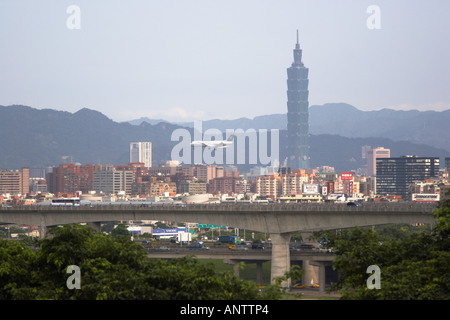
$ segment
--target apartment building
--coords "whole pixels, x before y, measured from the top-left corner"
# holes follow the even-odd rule
[[[52,193],[62,193],[73,194],[79,191],[86,193],[93,189],[93,178],[94,172],[100,167],[93,165],[61,164],[57,167],[53,167],[51,172],[46,174],[47,190]]]
[[[314,176],[307,174],[305,170],[293,170],[291,173],[282,175],[281,180],[282,185],[281,192],[282,195],[289,195],[302,194],[302,188],[303,184],[307,184],[312,182]]]
[[[256,180],[256,193],[260,195],[261,196],[265,196],[274,198],[278,198],[280,195],[282,191],[282,181],[281,177],[277,174],[272,174],[274,175],[269,175],[257,177]]]
[[[20,170],[0,170],[0,194],[4,194],[8,193],[13,195],[20,194],[24,195],[29,193],[29,168],[23,168]]]

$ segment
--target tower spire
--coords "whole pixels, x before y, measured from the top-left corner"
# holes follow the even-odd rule
[[[300,49],[299,41],[299,37],[298,28],[297,30],[297,35],[296,40],[297,38],[296,45],[296,49]]]

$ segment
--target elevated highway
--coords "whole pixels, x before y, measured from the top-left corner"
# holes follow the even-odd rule
[[[339,203],[309,204],[277,204],[257,205],[219,204],[178,206],[172,205],[145,206],[127,205],[101,205],[73,207],[25,206],[20,207],[0,208],[0,223],[8,223],[22,225],[39,225],[43,234],[46,227],[51,226],[75,223],[97,223],[111,221],[134,220],[155,220],[198,223],[220,225],[262,232],[270,234],[272,242],[272,265],[271,274],[272,278],[284,275],[290,269],[290,259],[289,244],[292,231],[308,232],[322,230],[351,228],[357,226],[366,226],[403,223],[412,224],[416,223],[433,224],[434,220],[432,213],[437,204],[432,203],[416,203],[404,202],[402,203],[365,203],[359,207],[354,207]]]
[[[252,249],[237,251],[224,248],[212,248],[209,250],[191,250],[184,247],[171,247],[170,250],[158,250],[157,248],[149,249],[148,256],[152,258],[165,259],[177,258],[187,256],[194,256],[200,259],[214,259],[223,260],[224,263],[233,265],[234,274],[239,277],[240,269],[239,263],[243,262],[246,264],[256,264],[256,281],[259,285],[263,285],[263,263],[272,260],[272,253],[270,249],[262,250],[252,250]],[[290,259],[291,263],[302,264],[304,269],[307,264],[318,267],[318,274],[313,274],[306,272],[303,275],[303,283],[308,284],[313,277],[317,280],[314,282],[319,284],[319,290],[324,291],[325,287],[325,265],[331,265],[336,256],[329,252],[324,252],[317,250],[296,250],[290,252]]]
[[[199,223],[221,225],[269,233],[285,233],[299,231],[310,231],[349,228],[356,226],[365,226],[395,223],[434,223],[431,213],[437,205],[430,203],[406,203],[366,203],[359,207],[353,207],[342,204],[280,204],[258,205],[217,204],[203,205],[187,205],[183,207],[172,205],[163,205],[144,207],[133,205],[104,205],[71,207],[33,206],[23,206],[4,208],[0,208],[0,223],[9,223],[23,225],[40,225],[51,226],[75,223],[83,223],[128,220],[155,220]]]

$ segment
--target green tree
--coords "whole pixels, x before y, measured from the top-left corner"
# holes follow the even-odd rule
[[[255,282],[241,280],[229,273],[217,275],[212,266],[200,264],[192,257],[166,260],[149,258],[142,246],[121,235],[108,235],[97,232],[89,227],[75,224],[51,229],[47,238],[41,241],[38,250],[34,252],[19,242],[0,241],[0,299],[11,299],[97,300],[104,299],[112,300],[177,299],[190,299],[194,300],[209,299],[277,299],[281,297],[281,290],[277,285],[264,292],[260,292]],[[79,266],[81,273],[81,289],[68,289],[67,281],[71,274],[66,271],[70,265]]]
[[[338,290],[342,293],[344,299],[383,299],[446,300],[450,299],[450,269],[450,239],[450,211],[449,200],[440,202],[438,207],[433,213],[437,222],[432,230],[423,228],[407,228],[403,226],[394,232],[392,228],[384,229],[385,233],[381,234],[369,228],[357,228],[336,233],[331,232],[316,234],[319,239],[327,238],[327,247],[332,247],[334,252],[337,256],[332,267],[337,270],[339,275],[339,282],[331,289]],[[366,284],[368,277],[367,268],[371,265],[377,265],[381,271],[381,289],[369,289]]]
[[[18,288],[28,286],[30,279],[30,270],[35,257],[31,249],[22,242],[11,240],[0,240],[0,300],[10,300],[14,298],[14,291]]]
[[[121,223],[116,226],[118,227],[113,228],[111,232],[112,235],[117,237],[118,236],[125,236],[130,237],[131,235],[127,228],[127,225],[123,223]]]

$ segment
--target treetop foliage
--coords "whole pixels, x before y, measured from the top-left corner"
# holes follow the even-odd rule
[[[21,242],[0,240],[0,299],[7,300],[17,299],[22,300],[46,299],[59,300],[171,300],[182,299],[187,300],[278,299],[282,292],[277,285],[262,293],[254,282],[242,280],[231,274],[216,274],[212,266],[200,264],[195,258],[189,257],[166,260],[149,258],[142,245],[133,242],[122,234],[120,227],[114,235],[108,235],[97,232],[87,226],[77,225],[67,225],[51,229],[48,237],[40,241],[38,250],[34,251]],[[71,274],[66,271],[71,264],[80,267],[80,289],[68,289],[67,281]]]

